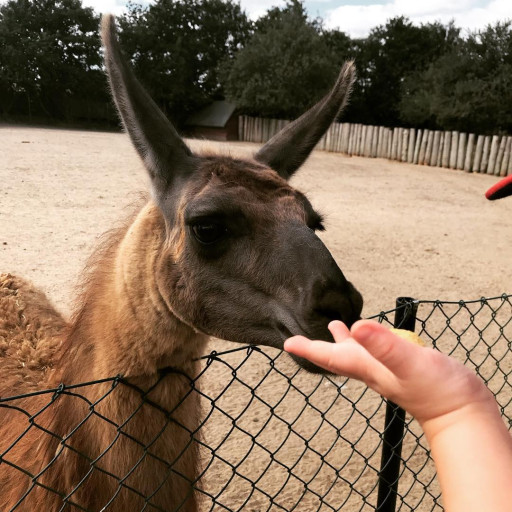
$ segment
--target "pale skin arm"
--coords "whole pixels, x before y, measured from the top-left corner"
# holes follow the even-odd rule
[[[443,495],[444,506],[447,512],[512,512],[512,439],[501,417],[493,396],[481,380],[471,371],[455,360],[433,349],[417,346],[400,338],[378,323],[370,321],[359,321],[349,330],[343,323],[335,321],[328,326],[336,342],[312,341],[300,336],[293,337],[285,342],[284,350],[305,358],[334,373],[361,380],[380,394],[401,406],[417,419],[424,431],[434,459]]]

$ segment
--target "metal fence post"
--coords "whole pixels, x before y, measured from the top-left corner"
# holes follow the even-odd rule
[[[377,512],[395,512],[399,478],[402,447],[405,425],[405,411],[393,402],[387,400],[383,439],[383,443],[378,487]],[[414,331],[418,304],[414,299],[407,297],[399,297],[396,301],[396,307],[394,327]]]

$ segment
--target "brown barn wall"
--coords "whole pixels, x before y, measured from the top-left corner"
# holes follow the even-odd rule
[[[189,133],[191,137],[196,138],[212,140],[221,141],[227,141],[227,131],[223,128],[198,127],[193,127],[189,129]]]
[[[220,128],[197,126],[188,127],[185,135],[195,138],[199,138],[219,141],[238,140],[238,116],[234,115],[228,120],[224,128]]]
[[[239,117],[240,116],[236,115],[231,116],[231,117],[226,124],[225,128],[227,133],[227,140],[238,140],[238,123]]]

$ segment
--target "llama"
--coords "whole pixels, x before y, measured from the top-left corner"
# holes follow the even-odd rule
[[[71,394],[26,396],[15,403],[30,413],[30,419],[19,410],[1,403],[0,430],[0,510],[30,511],[84,510],[93,511],[169,510],[197,512],[198,448],[194,439],[199,410],[199,394],[192,393],[188,377],[197,373],[197,361],[210,335],[238,342],[282,348],[285,338],[295,334],[330,340],[327,323],[338,318],[350,325],[361,316],[362,297],[346,278],[314,231],[323,229],[321,217],[303,194],[290,186],[287,179],[300,167],[344,105],[354,79],[353,63],[345,63],[331,93],[266,143],[250,161],[212,154],[194,155],[136,79],[120,49],[112,15],[102,18],[102,36],[111,91],[123,124],[149,173],[152,197],[122,227],[111,233],[89,264],[76,310],[68,324],[43,295],[23,279],[5,274],[0,277],[0,396],[6,397],[58,386],[122,376],[127,385],[113,386],[111,381],[80,389],[81,398]],[[309,371],[320,371],[299,358],[298,363]],[[141,404],[141,389],[147,403]]]

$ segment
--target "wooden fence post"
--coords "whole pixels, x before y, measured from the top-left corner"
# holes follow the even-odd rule
[[[408,151],[407,158],[407,162],[409,163],[413,163],[414,155],[416,130],[414,128],[410,128],[409,131]]]
[[[444,134],[444,143],[443,148],[442,163],[442,167],[447,168],[449,167],[450,160],[451,140],[452,132],[448,131],[447,130]]]
[[[357,124],[352,124],[351,129],[349,145],[350,143],[349,152],[349,153],[352,157],[353,154],[354,156],[356,143],[357,129]]]
[[[480,172],[483,173],[487,173],[488,164],[489,158],[489,154],[491,141],[491,137],[489,136],[485,136],[484,141],[483,149],[482,153],[482,157],[480,165]]]
[[[378,130],[378,137],[376,155],[378,158],[382,157],[382,153],[384,134],[384,127],[380,126]]]
[[[482,135],[477,136],[477,141],[475,151],[472,168],[474,173],[475,172],[480,173],[480,169],[483,153],[484,139],[486,138]]]
[[[371,150],[371,155],[369,155],[373,158],[377,157],[378,149],[378,144],[380,129],[381,128],[377,126],[373,126],[373,136]]]
[[[401,162],[407,162],[408,149],[409,135],[409,131],[407,128],[403,128],[401,136],[402,134],[401,152],[399,157]]]
[[[373,126],[368,125],[367,127],[366,125],[366,133],[364,145],[364,150],[363,154],[365,158],[370,156],[370,150],[372,142],[373,130]]]
[[[341,148],[340,148],[342,153],[348,154],[349,152],[350,133],[351,131],[351,123],[343,123],[342,133]]]
[[[475,134],[472,133],[468,135],[468,138],[466,150],[464,162],[464,170],[467,172],[471,172],[472,170],[473,154],[474,146]]]
[[[397,150],[396,159],[397,161],[401,161],[402,148],[403,140],[403,128],[399,127],[398,126],[397,135]]]
[[[337,144],[336,151],[341,153],[346,151],[343,151],[343,146],[346,128],[346,123],[339,123],[339,128]]]
[[[353,151],[354,140],[355,132],[355,125],[351,123],[350,122],[349,128],[348,135],[347,154],[351,156]]]
[[[338,139],[339,129],[339,123],[335,122],[331,124],[331,137],[330,144],[328,149],[331,153],[335,151]]]
[[[397,129],[396,127],[392,129],[392,135],[391,150],[390,159],[392,160],[396,160],[396,159],[398,144],[397,135],[398,137],[398,127]]]
[[[351,135],[350,133],[351,139],[350,143],[351,145],[349,154],[354,156],[355,152],[357,136],[358,125],[354,123],[354,124],[351,125]]]
[[[494,174],[494,169],[497,157],[498,152],[499,136],[495,135],[493,137],[492,135],[491,146],[487,169],[487,174]]]
[[[342,129],[342,124],[336,122],[334,126],[335,126],[334,133],[334,138],[332,147],[332,151],[335,152],[340,152],[341,145]]]
[[[429,136],[428,134],[426,149],[424,161],[426,165],[430,166],[432,156],[433,146],[434,135],[434,131],[429,131]]]
[[[358,124],[358,128],[356,144],[355,151],[356,156],[361,156],[361,147],[363,135],[363,126],[362,124]]]
[[[361,126],[361,125],[357,123],[354,127],[354,134],[352,150],[352,155],[358,156],[358,147],[360,138]]]
[[[451,145],[450,149],[449,166],[451,169],[455,169],[457,164],[458,148],[458,139],[459,133],[456,131],[452,131]]]
[[[346,151],[343,151],[344,140],[346,128],[346,123],[339,123],[338,139],[337,142],[336,151],[341,153]]]
[[[369,155],[370,159],[375,157],[376,150],[375,150],[378,137],[378,127],[372,125],[371,128],[371,135],[369,147]]]
[[[420,165],[424,165],[428,138],[429,136],[430,130],[424,129],[419,152],[418,163]]]
[[[501,141],[499,145],[498,153],[496,161],[493,172],[493,174],[499,176],[501,171],[501,167],[504,156],[507,141],[507,137],[502,135],[501,140]]]
[[[355,129],[353,145],[352,152],[353,155],[358,156],[360,136],[361,136],[361,126],[359,123],[355,125]]]
[[[327,130],[325,134],[324,150],[328,152],[331,151],[334,136],[335,124],[336,123],[332,123]]]
[[[464,166],[464,161],[466,146],[466,140],[467,134],[465,133],[460,133],[459,136],[458,146],[457,159],[457,163],[456,168],[460,170],[462,170]]]
[[[337,123],[333,123],[333,137],[331,143],[331,151],[335,153],[338,149],[340,135],[340,123],[335,122]]]
[[[355,151],[356,137],[357,128],[357,124],[351,124],[350,138],[349,141],[349,155],[353,155]]]
[[[363,125],[358,123],[357,128],[357,137],[355,149],[355,155],[360,157],[361,153],[361,142],[363,134]]]
[[[335,152],[339,152],[340,141],[341,137],[341,123],[334,123],[333,126],[334,126],[333,133],[333,138],[331,147],[331,151]]]
[[[327,130],[325,134],[324,144],[324,148],[323,149],[327,152],[331,150],[331,146],[333,137],[333,134],[334,124],[331,124]]]
[[[437,165],[437,163],[439,153],[440,135],[441,135],[440,131],[436,130],[434,133],[432,148],[431,157],[428,165],[435,166]]]
[[[423,130],[419,129],[417,133],[414,150],[413,157],[413,163],[418,165],[419,161],[419,155],[421,143],[422,136],[423,134]]]
[[[512,147],[512,137],[508,136],[507,139],[505,151],[500,171],[500,176],[507,176],[508,171],[510,167]]]
[[[434,164],[438,167],[442,167],[442,158],[444,146],[445,136],[445,132],[438,132],[440,133],[439,138],[439,146],[436,158],[436,163]]]

